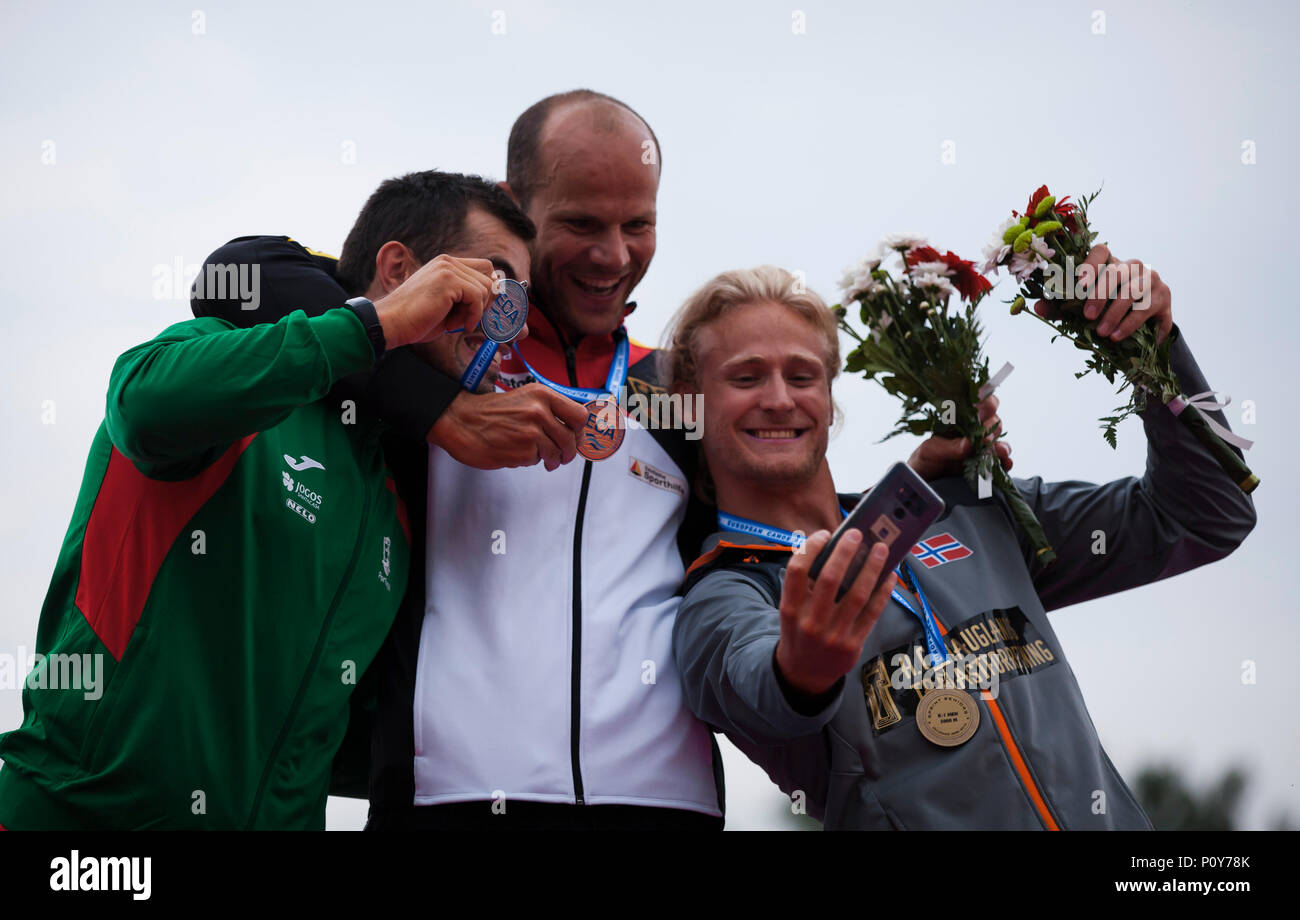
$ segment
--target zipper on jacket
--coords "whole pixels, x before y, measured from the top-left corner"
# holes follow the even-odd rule
[[[567,372],[569,377],[570,385],[574,387],[579,387],[576,369],[576,347],[568,343],[565,339],[562,333],[560,333],[561,340],[564,341],[564,350]]]
[[[580,697],[581,687],[581,637],[582,633],[581,574],[581,546],[585,509],[592,471],[592,461],[585,460],[574,535],[573,560],[573,640],[571,660],[571,756],[575,800],[578,805],[585,805],[579,754],[581,711]]]
[[[575,524],[573,550],[573,587],[571,673],[571,723],[570,727],[571,747],[571,766],[575,801],[578,806],[585,804],[579,752],[581,733],[581,644],[582,628],[581,551],[584,517],[592,470],[592,461],[585,460]],[[564,343],[566,366],[571,386],[579,387],[576,369],[576,349],[559,332],[561,339]]]
[[[984,701],[994,722],[995,728],[1016,772],[1040,819],[1047,830],[1060,831],[1060,826],[1051,813],[1045,798],[1030,772],[1027,760],[1011,732],[1009,725],[996,700],[986,691],[981,691],[978,697]],[[946,636],[949,630],[935,615],[935,621],[941,636]]]
[[[1012,762],[1038,814],[1046,829],[1059,832],[1060,827],[1051,813],[1044,797],[1029,771],[1028,763],[1014,738],[1005,717],[995,699],[986,690],[979,693],[987,705]]]
[[[364,501],[358,535],[344,575],[328,609],[305,673],[285,719],[283,726],[271,750],[254,798],[246,829],[252,829],[261,805],[271,772],[274,768],[281,749],[291,729],[318,663],[335,614],[342,598],[351,583],[362,549],[371,503],[370,488],[368,482],[364,490]]]

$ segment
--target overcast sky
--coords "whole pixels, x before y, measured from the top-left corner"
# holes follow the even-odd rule
[[[970,258],[1039,183],[1075,197],[1106,184],[1091,219],[1116,256],[1148,260],[1173,289],[1173,314],[1211,384],[1232,396],[1231,425],[1257,443],[1246,459],[1263,482],[1255,494],[1260,524],[1228,560],[1165,582],[1052,614],[1106,749],[1130,783],[1144,763],[1169,761],[1205,781],[1237,763],[1253,774],[1248,824],[1265,827],[1283,807],[1300,821],[1300,731],[1296,729],[1297,568],[1282,537],[1297,511],[1288,352],[1299,326],[1291,286],[1297,206],[1297,9],[1292,3],[1058,3],[596,3],[233,3],[190,0],[186,3],[6,4],[0,11],[0,301],[0,584],[0,653],[33,646],[38,612],[65,531],[115,355],[190,314],[183,284],[172,299],[155,297],[156,267],[197,263],[226,239],[253,233],[284,234],[336,254],[363,200],[384,177],[434,167],[503,177],[507,131],[517,114],[544,94],[582,86],[619,96],[648,118],[664,149],[657,256],[638,293],[631,334],[655,342],[684,296],[717,271],[772,262],[803,273],[832,302],[840,272],[889,232],[915,231]],[[1118,402],[1104,380],[1073,381],[1082,353],[1048,339],[1041,323],[1005,314],[1006,281],[984,307],[990,363],[1017,366],[999,392],[1017,474],[1101,482],[1142,472],[1146,441],[1139,421],[1125,423],[1112,452],[1095,422]],[[830,453],[839,486],[863,488],[916,444],[910,437],[875,445],[897,416],[897,403],[873,385],[844,377],[836,392],[848,418]],[[728,754],[729,827],[755,827],[779,821],[783,797],[734,751]],[[332,800],[330,826],[360,827],[365,805]],[[22,720],[19,691],[0,689],[0,730]],[[1257,421],[1242,425],[1240,405],[1252,400]]]

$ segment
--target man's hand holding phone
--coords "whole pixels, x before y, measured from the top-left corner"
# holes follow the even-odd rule
[[[809,537],[801,553],[796,553],[787,566],[780,607],[781,632],[776,651],[776,665],[787,684],[811,698],[825,693],[857,663],[865,640],[886,605],[897,578],[891,571],[881,578],[887,555],[886,545],[876,543],[845,595],[837,602],[835,596],[864,538],[857,529],[845,532],[815,582],[808,574],[814,560],[831,539],[831,533],[822,530]]]

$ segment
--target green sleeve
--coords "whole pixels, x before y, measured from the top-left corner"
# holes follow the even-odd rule
[[[348,309],[335,309],[313,318],[298,310],[276,322],[239,330],[224,320],[207,317],[172,325],[153,340],[122,353],[113,368],[107,397],[106,426],[113,445],[147,475],[172,478],[165,473],[197,471],[242,437],[275,426],[300,407],[321,399],[340,378],[372,367],[375,357],[359,319]]]

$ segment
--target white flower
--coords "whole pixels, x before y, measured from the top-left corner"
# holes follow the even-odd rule
[[[888,291],[888,287],[884,282],[878,281],[873,278],[868,281],[863,293],[866,298],[870,300]]]
[[[938,294],[945,300],[956,290],[945,276],[932,271],[920,272],[913,272],[912,283],[916,288],[923,289],[928,293],[932,292]]]
[[[994,243],[1001,245],[1007,230],[1014,225],[1019,225],[1019,219],[1015,217],[1009,217],[998,227],[994,234]]]
[[[1034,237],[1029,247],[1023,253],[1014,253],[1008,268],[1012,275],[1019,281],[1024,281],[1038,269],[1047,267],[1047,262],[1055,253],[1041,237]]]
[[[1019,218],[1009,217],[997,228],[991,241],[983,250],[985,261],[978,269],[981,273],[992,273],[996,275],[1001,263],[1012,249],[1011,245],[1004,242],[1004,237],[1008,229],[1019,224]]]
[[[978,267],[978,271],[983,274],[991,273],[996,276],[1003,260],[1012,249],[1012,245],[1002,243],[1000,236],[996,241],[985,246],[983,250],[985,261]]]
[[[869,276],[865,276],[859,279],[844,292],[843,304],[857,299],[860,295],[869,301],[880,294],[887,290],[887,285]]]
[[[881,261],[877,258],[868,258],[856,264],[847,267],[839,283],[839,287],[843,290],[848,290],[857,285],[861,284],[863,278],[869,278],[871,273],[879,267]]]
[[[856,265],[848,267],[838,285],[843,290],[842,303],[847,304],[861,294],[865,294],[869,299],[884,289],[884,285],[872,278],[872,272],[878,269],[880,264],[880,259],[873,256],[865,259]]]
[[[914,275],[919,274],[934,274],[943,277],[950,277],[954,274],[951,268],[947,263],[940,261],[930,261],[928,262],[918,262],[913,265],[910,270]]]
[[[916,248],[928,245],[925,239],[916,235],[908,234],[889,234],[881,241],[879,249],[883,252],[892,250],[901,252],[905,254]]]

